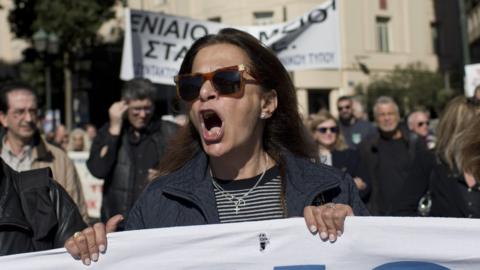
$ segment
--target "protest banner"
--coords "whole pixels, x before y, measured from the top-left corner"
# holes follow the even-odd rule
[[[81,182],[86,204],[87,204],[88,216],[94,218],[100,218],[100,211],[102,199],[103,180],[97,178],[92,175],[88,169],[86,165],[89,156],[89,152],[68,152],[68,156],[73,162]]]
[[[347,217],[345,224],[345,233],[334,243],[320,241],[318,234],[313,235],[307,229],[303,218],[283,219],[266,221],[153,229],[115,233],[109,235],[108,249],[105,255],[101,255],[99,262],[92,264],[89,269],[121,270],[126,269],[143,269],[256,270],[320,270],[355,269],[382,270],[423,269],[480,269],[480,254],[478,250],[480,239],[480,219],[434,218],[366,217]],[[0,257],[2,269],[43,269],[87,269],[80,262],[75,260],[62,249]]]
[[[317,68],[338,68],[340,64],[339,15],[338,0],[330,0],[318,6],[301,16],[285,23],[265,26],[230,26],[220,23],[196,20],[184,17],[138,10],[126,10],[125,17],[125,34],[120,78],[124,80],[140,77],[148,78],[154,82],[173,85],[173,76],[177,74],[182,60],[192,43],[203,36],[216,33],[221,29],[227,27],[237,28],[248,32],[273,49],[288,70],[297,70]]]

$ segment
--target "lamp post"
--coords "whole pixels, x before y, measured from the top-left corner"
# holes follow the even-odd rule
[[[46,33],[43,29],[39,29],[33,36],[33,40],[35,49],[41,54],[44,60],[45,72],[46,109],[47,111],[52,109],[52,104],[51,83],[51,71],[50,67],[51,63],[51,56],[57,54],[59,50],[59,39],[55,33]]]

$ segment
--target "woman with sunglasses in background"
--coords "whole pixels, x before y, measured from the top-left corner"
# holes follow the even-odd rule
[[[369,185],[367,183],[366,173],[364,173],[359,165],[360,159],[358,152],[353,149],[349,149],[342,134],[337,121],[328,111],[322,111],[317,114],[312,116],[312,120],[310,122],[310,128],[313,138],[317,144],[318,148],[318,153],[321,163],[335,167],[346,173],[350,174],[353,178],[362,198],[367,197]]]
[[[297,108],[296,93],[289,75],[275,54],[247,33],[233,29],[224,29],[215,35],[208,35],[196,41],[185,56],[178,75],[175,79],[178,95],[185,103],[189,121],[179,132],[159,165],[159,177],[150,184],[136,203],[128,217],[127,226],[128,230],[220,223],[264,220],[304,216],[307,227],[312,233],[318,233],[322,239],[333,242],[342,234],[345,217],[349,215],[368,215],[351,177],[331,167],[312,162],[317,154],[302,123]],[[82,244],[73,237],[66,246],[73,255],[81,255],[82,261],[90,257],[89,251],[80,252]]]

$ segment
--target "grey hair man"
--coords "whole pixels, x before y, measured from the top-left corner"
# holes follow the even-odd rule
[[[402,188],[412,166],[415,155],[418,145],[416,136],[411,136],[409,132],[400,125],[400,112],[397,104],[391,97],[383,96],[377,99],[373,108],[375,120],[378,130],[378,135],[372,137],[362,142],[360,146],[361,163],[368,171],[369,179],[371,179],[371,192],[368,199],[367,205],[373,215],[392,215],[394,207],[400,198],[397,198],[398,191]]]

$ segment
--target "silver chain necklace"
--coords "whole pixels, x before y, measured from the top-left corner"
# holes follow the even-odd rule
[[[242,195],[242,196],[238,197],[232,194],[225,190],[215,181],[211,168],[210,167],[210,172],[212,176],[212,182],[215,188],[218,189],[223,196],[235,205],[235,214],[237,215],[240,209],[240,207],[242,207],[246,205],[246,201],[243,199],[245,198],[257,187],[265,175],[268,164],[268,155],[266,155],[266,161],[263,172],[255,184],[255,185]]]

